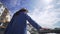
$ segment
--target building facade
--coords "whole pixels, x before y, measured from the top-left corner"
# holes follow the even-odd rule
[[[5,27],[6,23],[8,23],[10,21],[11,17],[9,11],[6,7],[5,8],[1,2],[0,3],[0,27],[4,25]]]

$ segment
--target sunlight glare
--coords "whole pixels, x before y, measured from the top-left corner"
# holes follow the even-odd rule
[[[52,0],[43,0],[43,2],[48,3],[48,4],[52,2]]]

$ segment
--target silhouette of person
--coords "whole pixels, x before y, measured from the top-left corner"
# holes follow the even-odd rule
[[[37,24],[34,20],[32,20],[30,16],[27,15],[28,10],[24,8],[21,9],[14,14],[12,18],[5,31],[4,34],[27,34],[26,27],[27,29],[27,22],[25,21],[27,21],[34,27],[38,30],[42,27],[41,26]]]

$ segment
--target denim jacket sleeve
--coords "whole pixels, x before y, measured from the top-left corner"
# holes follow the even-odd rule
[[[41,26],[37,24],[34,20],[30,19],[32,18],[26,14],[25,13],[27,21],[34,27],[39,30],[41,27]]]

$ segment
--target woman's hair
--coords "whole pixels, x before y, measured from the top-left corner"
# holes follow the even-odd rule
[[[28,12],[28,10],[24,8],[21,9],[14,14],[13,17],[19,15],[20,12]]]

